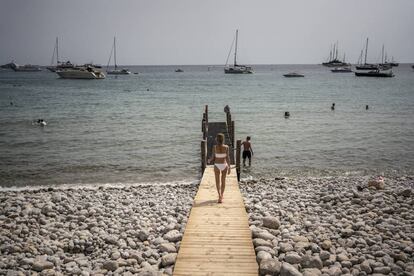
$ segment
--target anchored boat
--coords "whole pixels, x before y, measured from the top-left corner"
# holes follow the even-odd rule
[[[67,69],[57,70],[56,72],[61,78],[68,79],[103,79],[105,78],[105,74],[101,71],[96,68],[88,66],[87,67],[83,66],[77,66],[79,67],[75,67]]]
[[[233,65],[228,65],[228,59],[230,55],[232,48],[232,46],[229,53],[229,54],[227,58],[226,65],[224,69],[225,74],[252,74],[253,72],[252,67],[250,66],[243,65],[237,64],[237,54],[238,34],[238,30],[236,30],[235,44],[234,63]]]
[[[69,61],[63,62],[59,61],[59,50],[58,37],[56,37],[56,40],[54,50],[52,56],[51,66],[46,67],[49,71],[54,72],[55,72],[58,70],[73,68],[75,65],[73,64]],[[54,64],[54,60],[56,54],[56,65],[52,65]]]
[[[345,54],[342,62],[338,58],[338,52],[339,54],[338,47],[338,41],[337,43],[333,45],[333,49],[331,44],[331,49],[329,57],[329,60],[326,62],[322,63],[323,66],[330,67],[340,67],[349,66],[350,64],[345,62]]]
[[[355,75],[359,77],[394,77],[392,70],[384,71],[379,70],[381,69],[377,69],[375,70],[374,70],[366,72],[355,72]]]
[[[331,72],[336,73],[349,73],[353,72],[351,68],[352,67],[339,67],[332,69]]]
[[[356,69],[359,70],[376,70],[378,69],[378,65],[374,64],[371,64],[367,63],[367,59],[368,45],[368,37],[366,40],[365,53],[365,55],[364,64],[360,64],[356,65]],[[362,55],[361,58],[362,60]]]
[[[132,73],[127,69],[124,68],[120,69],[119,70],[116,61],[116,38],[114,37],[113,45],[107,67],[107,71],[106,69],[108,75],[128,75]],[[109,70],[109,64],[111,60],[112,54],[113,52],[114,60],[114,70]]]
[[[305,77],[303,76],[305,75],[298,73],[294,72],[290,72],[292,73],[285,74],[282,76],[289,78]]]
[[[25,64],[27,65],[19,65],[13,62],[11,63],[10,64],[10,68],[16,72],[36,72],[41,71],[41,68],[39,66],[35,65]]]

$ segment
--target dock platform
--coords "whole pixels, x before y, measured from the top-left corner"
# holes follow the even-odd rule
[[[258,266],[249,227],[247,215],[241,193],[239,188],[235,169],[232,167],[231,174],[227,176],[226,187],[222,204],[217,203],[218,196],[215,183],[214,169],[211,165],[206,167],[197,193],[194,202],[178,254],[173,275],[177,276],[190,275],[258,275]]]

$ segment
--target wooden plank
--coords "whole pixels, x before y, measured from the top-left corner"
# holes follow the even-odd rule
[[[231,173],[227,178],[226,189],[224,193],[224,199],[222,204],[217,203],[218,196],[215,183],[214,172],[213,166],[207,166],[200,184],[179,250],[174,270],[174,276],[189,275],[258,275],[258,266],[256,261],[256,257],[249,228],[248,220],[242,197],[237,183],[236,170],[233,168]]]

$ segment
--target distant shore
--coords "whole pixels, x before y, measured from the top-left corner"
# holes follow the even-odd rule
[[[151,185],[65,189],[37,189],[0,192],[0,274],[11,275],[67,275],[71,274],[90,275],[120,274],[125,275],[171,275],[184,230],[198,185],[194,184]],[[329,177],[261,178],[241,181],[240,185],[249,217],[249,221],[261,274],[277,275],[282,271],[288,275],[363,275],[374,273],[381,275],[414,275],[414,191],[414,176],[385,178],[385,189],[379,190],[366,188],[366,177],[355,176],[351,177]]]

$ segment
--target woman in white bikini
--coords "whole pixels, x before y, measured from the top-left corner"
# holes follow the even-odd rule
[[[230,174],[231,170],[230,168],[229,151],[229,147],[224,144],[224,134],[219,133],[216,138],[217,145],[213,146],[213,155],[211,159],[209,159],[209,163],[214,159],[214,167],[216,186],[219,198],[217,203],[222,203],[223,199],[223,194],[225,189],[226,177],[227,174]],[[220,173],[221,175],[221,186],[220,183]]]

